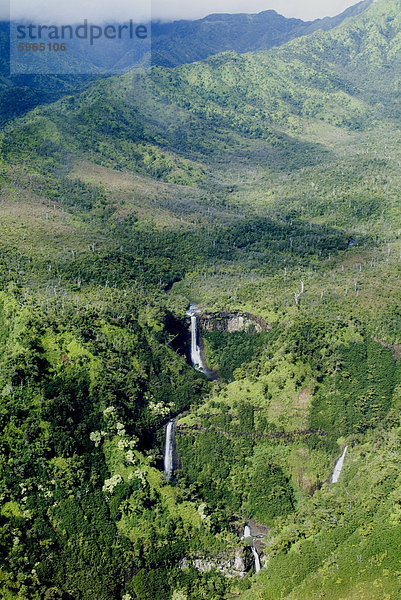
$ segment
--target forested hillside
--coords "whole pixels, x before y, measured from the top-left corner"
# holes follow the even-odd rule
[[[171,23],[155,22],[152,29],[152,61],[155,65],[171,67],[204,59],[212,55],[226,51],[234,51],[241,53],[259,50],[267,50],[276,46],[280,46],[292,39],[309,34],[318,30],[329,30],[337,26],[346,19],[360,14],[371,4],[371,0],[367,0],[357,3],[335,17],[328,17],[307,22],[298,19],[286,18],[272,10],[267,10],[255,15],[241,14],[214,14],[196,21],[175,21]]]
[[[150,62],[155,65],[170,67],[201,60],[220,52],[231,51],[243,53],[255,50],[264,50],[281,45],[292,39],[320,29],[328,30],[338,25],[344,20],[365,10],[373,0],[364,0],[335,17],[306,22],[299,19],[288,19],[272,11],[265,11],[256,15],[213,15],[197,21],[176,21],[169,23],[152,22],[152,46]],[[18,64],[13,65],[13,74],[10,75],[10,54],[9,23],[0,21],[0,127],[8,121],[24,114],[38,105],[50,103],[66,95],[78,93],[89,85],[96,78],[108,73],[124,72],[133,68],[136,64],[136,57],[132,50],[132,40],[98,42],[94,47],[89,47],[78,40],[69,41],[67,55],[58,58],[62,61],[60,72],[70,73],[71,69],[77,68],[77,72],[87,75],[61,75],[57,76],[25,75],[14,75]]]
[[[90,83],[85,89],[33,110],[6,125],[0,133],[0,500],[0,596],[6,600],[215,600],[234,598],[274,600],[346,599],[395,600],[400,597],[400,468],[401,354],[399,85],[401,0],[379,0],[330,31],[317,32],[268,51],[241,54],[227,52],[175,68],[154,66],[149,74],[130,73]],[[202,356],[219,377],[211,380],[190,365],[189,305],[197,305]],[[164,427],[174,417],[176,452],[173,477],[163,474]],[[344,466],[337,483],[332,480],[334,465],[344,451]],[[262,563],[256,574],[255,552]]]

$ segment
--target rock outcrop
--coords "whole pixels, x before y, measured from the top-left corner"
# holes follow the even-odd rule
[[[208,572],[214,569],[216,569],[222,573],[225,577],[232,578],[237,577],[241,579],[252,569],[252,559],[247,550],[243,548],[236,548],[235,550],[213,557],[206,557],[196,556],[193,558],[185,558],[180,561],[180,568],[184,569],[192,567],[201,572]]]
[[[233,332],[240,331],[245,331],[251,333],[258,333],[271,330],[271,325],[267,324],[262,318],[248,313],[237,313],[223,312],[212,314],[204,313],[200,312],[198,319],[200,328],[207,331]]]

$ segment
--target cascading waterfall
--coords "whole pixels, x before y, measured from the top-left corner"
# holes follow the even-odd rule
[[[250,545],[251,550],[254,558],[254,565],[255,573],[258,573],[261,569],[260,557],[253,543],[253,539],[249,525],[245,524],[244,531],[242,539],[245,540],[251,538],[252,540],[252,545]]]
[[[194,368],[200,371],[204,372],[206,371],[205,366],[203,362],[200,349],[198,344],[197,321],[197,317],[198,311],[194,305],[191,305],[186,315],[191,318],[191,361]]]
[[[170,479],[172,478],[174,470],[174,461],[175,439],[175,424],[176,420],[173,419],[168,422],[166,429],[165,448],[164,455],[164,472],[167,478]]]
[[[203,372],[208,376],[210,372],[206,367],[203,362],[200,349],[198,345],[197,336],[198,338],[197,317],[199,312],[195,305],[191,305],[186,315],[191,318],[191,361],[195,369]],[[175,439],[175,431],[176,419],[171,419],[166,426],[164,457],[164,472],[167,479],[172,479],[174,472]]]
[[[345,446],[344,450],[342,455],[335,464],[334,470],[331,479],[331,483],[337,483],[341,474],[344,464],[345,457],[349,446]]]

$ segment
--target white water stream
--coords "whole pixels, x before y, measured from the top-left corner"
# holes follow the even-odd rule
[[[198,311],[194,305],[191,305],[186,315],[191,318],[191,361],[194,368],[205,373],[207,369],[206,369],[202,359],[201,352],[198,343],[197,318]]]
[[[175,435],[175,419],[171,419],[168,423],[166,427],[165,452],[164,450],[164,471],[167,478],[169,479],[172,477],[174,470],[174,457]]]
[[[349,446],[345,446],[344,450],[342,455],[335,464],[334,470],[332,475],[331,478],[331,483],[337,483],[341,474],[344,464],[345,457]]]
[[[250,525],[245,525],[244,530],[243,536],[243,540],[245,539],[252,538],[252,545],[250,546],[254,559],[254,565],[255,573],[258,573],[261,569],[261,567],[260,558],[256,549],[253,544],[253,539],[251,534],[251,530],[249,526]]]
[[[197,316],[199,312],[195,305],[191,305],[186,315],[191,318],[191,361],[195,369],[196,369],[207,374],[207,370],[203,362],[200,349],[198,343],[198,337]],[[175,434],[175,429],[176,419],[172,419],[167,423],[166,428],[164,458],[164,472],[168,480],[172,478],[174,471]]]

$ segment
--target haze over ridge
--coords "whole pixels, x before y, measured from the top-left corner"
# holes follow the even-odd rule
[[[143,19],[151,12],[153,20],[171,21],[181,19],[196,19],[205,17],[210,14],[222,13],[231,14],[243,13],[253,14],[272,9],[287,17],[294,17],[307,20],[329,16],[334,16],[349,7],[355,4],[354,0],[312,0],[302,4],[296,0],[208,0],[201,5],[186,3],[182,0],[174,0],[168,3],[161,0],[132,3],[128,0],[104,1],[101,6],[93,0],[82,2],[78,0],[72,0],[68,3],[57,4],[49,0],[44,0],[35,3],[30,0],[11,0],[11,18],[46,22],[50,21],[72,23],[81,21],[86,18],[93,22],[116,22],[128,20],[137,16]],[[2,0],[0,4],[0,20],[8,20],[10,16],[10,4]]]

